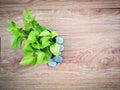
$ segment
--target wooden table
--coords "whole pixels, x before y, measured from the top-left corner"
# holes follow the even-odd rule
[[[0,90],[120,90],[120,0],[0,0],[0,26],[1,48],[0,73]],[[25,6],[31,11],[32,15],[36,17],[40,24],[44,25],[56,31],[61,36],[64,38],[64,42],[65,50],[62,55],[64,59],[63,63],[58,64],[56,68],[51,68],[46,65],[36,66],[35,67],[29,66],[23,67],[18,64],[23,56],[19,48],[15,53],[10,47],[10,35],[6,31],[7,28],[6,21],[9,18],[14,21],[20,26],[22,26],[22,11]]]

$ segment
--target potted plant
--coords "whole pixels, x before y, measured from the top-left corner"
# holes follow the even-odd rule
[[[12,48],[13,48],[15,51],[19,44],[21,49],[24,54],[24,56],[20,62],[19,64],[23,66],[29,65],[30,64],[34,65],[47,64],[52,67],[55,67],[57,63],[63,62],[62,61],[62,57],[60,55],[63,50],[64,50],[64,46],[62,45],[63,41],[63,38],[59,37],[56,32],[47,28],[46,27],[39,24],[35,17],[31,16],[31,15],[28,9],[24,7],[23,14],[22,18],[24,27],[22,28],[18,26],[15,22],[8,20],[7,22],[8,28],[7,30],[12,36],[10,43]]]

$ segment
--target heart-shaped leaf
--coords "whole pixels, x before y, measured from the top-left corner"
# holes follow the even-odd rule
[[[25,56],[24,56],[20,62],[19,64],[23,66],[25,66],[31,64],[35,58],[33,55],[34,54],[29,54]]]
[[[56,42],[54,45],[53,43],[50,47],[50,51],[56,56],[60,55],[59,54],[60,49],[58,44]]]
[[[41,51],[40,50],[37,54],[37,60],[36,64],[42,64],[42,63],[44,59],[45,53]]]
[[[39,36],[47,36],[51,33],[47,30],[45,30],[41,32]]]

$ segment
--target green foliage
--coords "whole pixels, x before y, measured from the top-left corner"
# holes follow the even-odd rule
[[[50,47],[50,51],[56,56],[60,55],[59,54],[60,49],[59,51],[59,46],[56,42],[54,45],[53,43]]]
[[[45,30],[41,32],[39,36],[46,36],[50,35],[50,32],[46,30]]]
[[[59,54],[59,48],[58,44],[53,41],[53,40],[57,35],[58,34],[54,31],[49,32],[46,27],[45,27],[41,25],[36,21],[35,17],[32,17],[28,9],[24,7],[23,14],[22,18],[24,26],[25,27],[21,28],[18,26],[17,26],[15,22],[9,20],[7,21],[8,29],[7,28],[8,34],[9,32],[12,36],[10,43],[12,48],[16,50],[19,44],[21,47],[21,49],[25,56],[22,59],[19,64],[23,66],[29,65],[30,64],[35,65],[44,64],[48,63],[48,62],[50,59],[52,55],[58,56]]]
[[[36,64],[41,64],[44,59],[45,55],[45,53],[41,51],[37,53],[37,60]]]
[[[50,34],[51,38],[55,38],[53,37],[57,36],[57,33],[54,31],[53,30]]]
[[[19,64],[25,66],[30,64],[34,61],[35,57],[31,54],[27,54],[29,55],[24,56],[20,62]]]

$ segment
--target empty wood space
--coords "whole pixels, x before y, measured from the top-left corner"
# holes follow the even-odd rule
[[[120,0],[0,0],[0,26],[1,48],[0,73],[0,90],[120,90]],[[22,11],[25,6],[31,11],[32,15],[36,17],[40,24],[50,28],[56,31],[60,36],[64,38],[64,42],[65,50],[62,54],[63,58],[64,58],[63,63],[58,64],[55,68],[51,68],[47,65],[43,65],[32,67],[34,66],[29,66],[23,67],[18,64],[23,56],[19,48],[16,52],[10,48],[10,38],[11,36],[7,33],[7,29],[6,20],[10,19],[16,22],[19,26],[23,26],[22,23]]]

